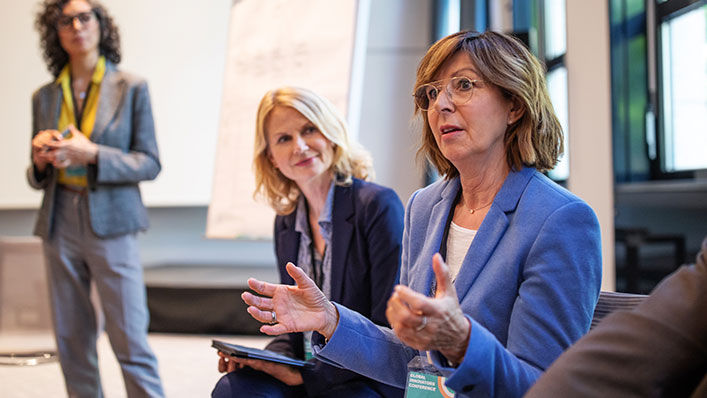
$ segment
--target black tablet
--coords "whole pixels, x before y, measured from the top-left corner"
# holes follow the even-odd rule
[[[315,365],[310,362],[292,358],[286,356],[272,351],[243,346],[232,344],[217,340],[212,340],[212,346],[222,352],[234,357],[255,359],[268,361],[298,367],[311,367]]]

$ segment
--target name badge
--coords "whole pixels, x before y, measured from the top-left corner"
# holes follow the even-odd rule
[[[412,371],[408,373],[405,392],[405,398],[437,398],[441,397],[446,398],[453,398],[455,394],[454,391],[445,386],[446,379],[445,377],[419,372]]]
[[[437,368],[432,365],[428,359],[422,356],[417,356],[408,363],[408,373],[405,390],[405,398],[452,398],[456,395],[454,391],[445,386],[446,379]]]
[[[313,354],[311,341],[312,333],[310,330],[309,332],[305,332],[303,333],[304,347],[304,360],[307,361],[313,358]]]

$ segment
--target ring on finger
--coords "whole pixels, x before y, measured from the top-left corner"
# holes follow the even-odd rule
[[[416,332],[419,332],[423,330],[426,326],[428,321],[427,316],[425,316],[423,315],[421,323],[415,329]]]
[[[271,311],[271,319],[270,324],[276,324],[277,322],[277,317],[275,311]]]

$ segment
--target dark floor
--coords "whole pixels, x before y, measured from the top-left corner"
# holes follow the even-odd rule
[[[173,287],[243,287],[247,286],[246,282],[249,277],[271,282],[277,282],[279,278],[277,271],[274,267],[258,266],[208,265],[174,264],[168,265],[148,267],[144,268],[144,277],[146,285],[150,286]]]
[[[276,269],[268,267],[201,266],[175,265],[169,266],[149,267],[144,270],[144,276],[147,289],[147,298],[150,315],[150,332],[173,333],[259,335],[260,323],[254,320],[246,311],[247,307],[239,296],[248,289],[246,281],[250,277],[271,282],[279,280]]]

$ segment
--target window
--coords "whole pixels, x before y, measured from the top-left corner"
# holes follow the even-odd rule
[[[707,145],[707,6],[699,2],[673,10],[669,6],[676,3],[668,1],[658,6],[660,56],[658,60],[660,65],[659,86],[661,117],[659,140],[659,155],[660,170],[665,174],[678,174],[682,172],[707,169],[707,156],[705,156]]]
[[[647,126],[650,127],[654,112],[649,103],[647,52],[648,50],[645,0],[611,0],[609,4],[610,31],[612,119],[614,172],[616,183],[648,180],[651,175],[651,163],[647,154],[654,140],[647,140]]]
[[[556,167],[548,172],[548,176],[558,182],[566,181],[569,177],[568,116],[568,90],[567,69],[563,62],[566,51],[566,19],[565,0],[513,0],[513,28],[514,34],[526,43],[530,49],[545,65],[547,69],[546,77],[550,98],[557,116],[563,129],[565,150]]]
[[[693,178],[698,170],[707,170],[707,157],[704,150],[707,146],[707,0],[610,0],[612,99],[612,116],[615,178],[617,183],[680,178]]]

